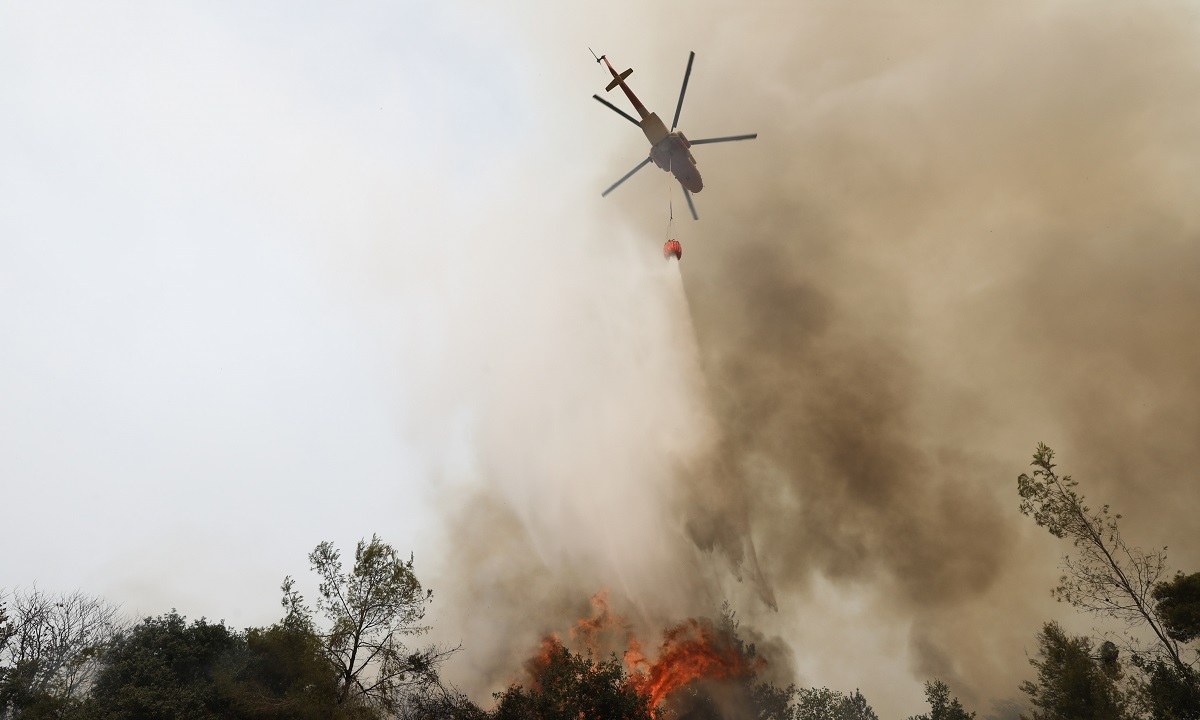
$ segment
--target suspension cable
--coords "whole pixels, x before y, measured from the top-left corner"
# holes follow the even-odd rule
[[[667,228],[667,240],[674,239],[673,230],[673,190],[672,186],[673,174],[672,170],[673,156],[668,159],[668,173],[666,181],[667,185],[668,202],[669,212],[669,218]]]

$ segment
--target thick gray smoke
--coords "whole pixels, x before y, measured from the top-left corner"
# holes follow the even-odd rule
[[[599,292],[601,311],[542,329],[563,331],[538,345],[588,377],[586,383],[512,369],[501,378],[559,399],[530,426],[528,397],[494,405],[478,424],[477,471],[492,483],[458,510],[451,576],[464,638],[489,637],[463,670],[494,684],[545,633],[587,613],[587,596],[604,586],[648,626],[713,609],[729,596],[749,623],[791,644],[799,682],[861,689],[886,716],[915,712],[921,680],[938,675],[979,711],[1016,692],[1038,624],[1063,610],[1046,601],[1060,547],[1016,512],[1015,479],[1040,439],[1051,444],[1093,497],[1126,513],[1129,538],[1147,546],[1171,544],[1174,565],[1192,570],[1200,560],[1192,529],[1200,420],[1200,248],[1194,191],[1200,180],[1200,26],[1193,10],[1175,3],[1017,3],[964,7],[814,3],[744,12],[724,23],[706,21],[703,7],[663,19],[702,51],[682,124],[691,136],[758,130],[757,145],[697,147],[707,189],[697,197],[704,220],[681,228],[683,286],[635,261],[637,279]],[[568,446],[543,442],[550,426],[599,435]],[[625,205],[656,218],[659,195]],[[685,54],[662,53],[658,66],[674,69]],[[606,264],[598,289],[621,273]]]
[[[802,591],[816,576],[877,587],[894,622],[911,622],[914,670],[951,679],[977,700],[1005,689],[990,684],[1023,669],[1015,653],[998,658],[988,646],[1015,615],[1027,629],[1030,590],[1018,579],[1029,559],[1015,552],[1020,519],[1012,511],[1011,478],[1036,440],[1050,440],[1105,499],[1142,513],[1143,542],[1176,541],[1179,561],[1194,560],[1186,519],[1173,499],[1193,483],[1197,363],[1196,214],[1184,188],[1194,187],[1197,99],[1196,19],[1174,6],[1042,7],[954,18],[907,56],[860,61],[859,78],[784,108],[772,133],[790,149],[771,153],[764,183],[723,186],[705,249],[722,260],[688,266],[689,296],[723,437],[710,478],[723,494],[739,488],[724,507],[707,502],[719,492],[694,485],[698,517],[691,525],[696,542],[740,553],[754,541],[769,594]],[[846,59],[830,42],[847,36],[833,15],[797,45]],[[966,611],[976,626],[955,622]]]

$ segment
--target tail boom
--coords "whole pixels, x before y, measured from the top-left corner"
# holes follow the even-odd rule
[[[606,56],[601,56],[600,60],[607,66],[613,79],[606,87],[606,91],[610,91],[619,86],[638,112],[639,115],[644,121],[650,113],[634,94],[625,81],[632,73],[632,68],[628,69],[624,72],[618,73]]]

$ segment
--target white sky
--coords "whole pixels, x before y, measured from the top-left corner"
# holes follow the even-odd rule
[[[588,98],[604,81],[585,48],[621,40],[632,56],[646,42],[617,16],[589,17],[556,3],[533,3],[509,13],[490,3],[6,3],[0,11],[0,452],[4,520],[0,525],[0,587],[78,588],[118,601],[134,616],[175,609],[244,626],[274,620],[281,577],[307,575],[306,553],[322,538],[346,548],[373,531],[428,563],[441,539],[432,503],[445,495],[442,483],[465,459],[461,435],[472,401],[455,392],[455,321],[490,303],[476,285],[485,275],[513,292],[517,313],[547,302],[595,301],[630,270],[619,262],[587,270],[595,259],[654,261],[628,232],[618,205],[602,204],[597,192],[640,157],[642,138]],[[677,80],[674,68],[651,87],[666,98]],[[553,281],[539,294],[522,287],[530,275]],[[488,326],[508,322],[493,304]],[[583,243],[571,240],[589,223],[593,229]]]
[[[473,224],[461,211],[482,206],[532,125],[518,115],[524,83],[473,13],[421,4],[326,5],[215,3],[8,4],[0,24],[0,332],[0,476],[4,487],[0,585],[83,589],[123,602],[132,613],[183,612],[224,617],[236,625],[264,622],[276,615],[276,585],[285,573],[303,574],[306,552],[323,537],[346,545],[376,531],[402,548],[419,547],[426,532],[431,454],[415,452],[403,428],[414,421],[404,400],[440,329],[437,279],[427,276]],[[476,98],[489,103],[486,119],[471,113]]]

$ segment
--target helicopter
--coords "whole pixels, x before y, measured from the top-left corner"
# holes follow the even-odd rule
[[[597,56],[591,51],[597,63],[604,62],[613,78],[606,87],[606,93],[619,86],[639,114],[640,121],[598,95],[592,97],[639,127],[651,145],[650,155],[604,191],[602,197],[606,196],[652,161],[661,169],[670,173],[680,182],[693,219],[699,220],[691,195],[702,191],[703,183],[696,161],[689,148],[694,145],[750,140],[757,138],[757,133],[690,140],[680,131],[676,129],[695,56],[695,52],[689,52],[688,61],[670,131],[655,113],[648,111],[625,82],[632,73],[632,67],[618,74],[606,55]]]

